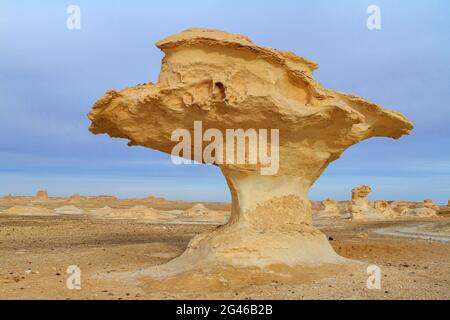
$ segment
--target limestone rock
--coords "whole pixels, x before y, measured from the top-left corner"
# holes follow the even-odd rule
[[[98,196],[87,196],[84,198],[92,202],[109,203],[117,201],[118,199],[117,197],[106,195],[102,195]]]
[[[386,219],[394,219],[398,217],[398,215],[396,211],[394,209],[391,204],[386,201],[379,200],[373,202],[373,208],[376,210],[380,211]]]
[[[287,51],[277,50],[256,45],[245,36],[207,29],[190,29],[157,42],[157,46],[165,53],[158,83],[141,85],[108,92],[96,102],[88,116],[92,122],[90,129],[94,134],[108,134],[112,137],[128,139],[130,145],[140,145],[170,154],[177,143],[170,138],[176,129],[186,129],[194,136],[194,120],[202,121],[203,130],[218,129],[224,136],[227,129],[279,129],[279,168],[275,175],[261,175],[261,170],[268,166],[260,158],[255,165],[248,162],[218,164],[227,181],[232,197],[232,213],[228,223],[212,232],[195,237],[190,243],[185,253],[159,269],[167,273],[176,273],[209,265],[262,266],[273,264],[305,264],[338,263],[347,261],[335,253],[324,234],[312,226],[311,204],[307,196],[310,187],[332,161],[336,160],[349,147],[370,137],[390,137],[396,139],[409,132],[414,127],[404,116],[356,96],[326,89],[313,79],[313,71],[318,67],[316,63]],[[188,158],[195,160],[193,152]],[[268,150],[273,145],[269,141]]]
[[[340,217],[341,215],[340,211],[338,207],[338,202],[334,200],[330,199],[327,199],[322,201],[323,210],[319,212],[320,216],[323,217]]]
[[[85,213],[83,209],[77,208],[78,207],[71,205],[67,205],[69,206],[64,206],[54,209],[54,212],[61,215],[81,215]]]
[[[184,211],[179,218],[182,221],[210,222],[223,223],[227,221],[229,217],[229,213],[225,211],[216,211],[208,208],[203,204],[199,203]]]
[[[385,218],[385,217],[381,211],[371,207],[369,204],[368,197],[369,193],[373,190],[369,186],[363,185],[352,189],[352,201],[350,209],[351,211],[351,216],[353,220],[381,220]]]
[[[400,212],[396,211],[393,206],[389,203],[385,201],[377,200],[379,201],[369,202],[368,200],[368,196],[372,189],[368,186],[364,185],[352,189],[352,203],[350,207],[352,219],[357,220],[383,220],[396,219],[400,214]]]
[[[40,201],[44,202],[48,200],[49,200],[48,194],[47,191],[43,190],[41,190],[37,192],[35,198],[36,201]]]
[[[56,214],[50,210],[44,207],[39,206],[27,205],[26,206],[22,205],[18,205],[9,208],[3,211],[2,213],[8,215],[29,216],[52,216]]]
[[[82,199],[81,195],[77,194],[75,194],[71,196],[68,201],[69,203],[78,204],[76,203],[81,203]]]
[[[129,216],[138,219],[144,219],[159,220],[162,218],[167,218],[171,217],[170,215],[162,213],[160,211],[150,207],[142,206],[135,206],[126,211],[128,212]]]
[[[101,218],[107,217],[112,214],[112,213],[115,209],[112,208],[108,206],[106,206],[99,208],[90,210],[90,212],[94,217]]]
[[[171,214],[157,210],[153,208],[141,205],[137,205],[139,206],[134,206],[128,209],[113,209],[107,206],[100,209],[94,211],[94,215],[98,217],[106,218],[121,219],[136,219],[143,220],[160,221],[164,221],[172,218],[173,216]]]
[[[409,209],[404,212],[403,213],[403,217],[423,218],[426,217],[436,217],[436,211],[431,208],[427,207],[420,207],[416,208],[413,208]]]
[[[437,212],[440,211],[440,207],[436,205],[435,206],[432,199],[425,199],[424,202],[424,206],[418,206],[419,208],[426,207],[424,208],[429,208]]]
[[[149,196],[151,197],[144,198],[143,200],[150,203],[155,204],[169,204],[170,202],[170,201],[164,198]]]
[[[207,214],[213,210],[208,209],[204,204],[199,203],[197,204],[196,204],[192,207],[186,210],[185,212],[189,215],[203,215]]]
[[[352,189],[352,201],[353,205],[361,207],[363,209],[368,209],[368,196],[371,191],[372,193],[372,190],[368,185],[363,185]]]
[[[403,219],[420,218],[437,217],[437,211],[434,206],[430,206],[425,203],[405,202],[395,202],[390,205],[396,213],[396,218]]]

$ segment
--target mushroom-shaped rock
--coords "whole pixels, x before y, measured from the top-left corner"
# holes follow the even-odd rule
[[[352,201],[350,209],[352,219],[357,220],[378,220],[391,219],[396,217],[396,213],[387,202],[383,201],[379,201],[371,202],[368,201],[368,195],[372,190],[368,185],[363,185],[352,189]]]
[[[366,185],[361,185],[363,186],[356,187],[351,190],[352,192],[352,200],[353,204],[363,206],[366,208],[368,207],[368,195],[373,191],[370,187]]]
[[[249,131],[265,130],[279,133],[279,141],[270,138],[265,148],[278,158],[279,167],[271,170],[266,159],[260,155],[255,163],[248,161],[253,153],[246,149],[244,161],[217,161],[230,189],[232,198],[232,212],[228,223],[212,232],[195,237],[183,254],[159,269],[175,273],[208,265],[261,266],[272,264],[305,264],[338,263],[346,260],[336,254],[323,234],[311,224],[312,218],[311,205],[307,195],[310,188],[331,161],[336,160],[349,147],[365,139],[373,137],[389,137],[397,139],[411,130],[414,126],[403,116],[359,97],[323,88],[313,77],[313,71],[318,67],[316,63],[287,51],[281,51],[255,45],[245,36],[207,29],[190,29],[157,42],[157,46],[165,53],[158,83],[141,85],[108,92],[97,101],[89,114],[91,132],[129,140],[129,145],[140,145],[170,154],[180,141],[173,141],[172,134],[180,128],[195,136],[195,121],[201,121],[202,131],[212,129],[226,137],[227,129],[242,129],[250,135]],[[209,162],[196,156],[194,145],[190,152],[181,156],[200,162]],[[223,150],[217,149],[216,156],[226,153],[227,145],[222,144]],[[234,139],[231,145],[235,150],[240,147]],[[204,136],[200,147],[209,146]]]

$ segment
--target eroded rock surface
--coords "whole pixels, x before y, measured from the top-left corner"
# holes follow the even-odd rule
[[[309,188],[331,162],[337,159],[349,147],[369,137],[390,137],[396,139],[409,132],[413,126],[404,116],[359,97],[327,89],[314,80],[313,71],[318,67],[317,63],[288,52],[255,45],[245,36],[207,29],[190,29],[160,41],[156,44],[165,54],[158,83],[141,85],[108,92],[96,102],[89,115],[92,124],[90,130],[96,134],[106,133],[113,137],[129,139],[129,145],[140,145],[170,154],[177,142],[170,140],[173,131],[180,128],[189,130],[193,136],[193,121],[202,120],[203,130],[217,129],[225,135],[225,129],[279,129],[279,171],[273,176],[259,174],[266,165],[259,158],[257,164],[219,164],[220,168],[226,179],[232,195],[232,212],[229,222],[213,232],[195,237],[181,256],[160,267],[161,274],[176,273],[209,265],[262,266],[273,264],[306,264],[337,263],[345,261],[333,251],[324,234],[311,225],[311,205],[307,195]]]
[[[352,189],[352,203],[350,209],[352,219],[361,221],[368,220],[383,220],[400,219],[417,218],[432,217],[436,216],[436,210],[434,205],[428,201],[424,201],[424,203],[395,202],[391,203],[384,201],[380,201],[368,202],[368,194],[373,190],[368,186],[361,186],[356,188]]]
[[[321,217],[328,218],[334,218],[341,217],[342,215],[340,210],[338,206],[338,202],[332,199],[326,199],[321,202],[323,209],[324,210],[319,211],[319,216]]]
[[[81,195],[77,194],[75,194],[71,196],[68,201],[69,203],[76,204],[81,203],[82,199]]]
[[[117,209],[106,206],[102,208],[93,210],[92,213],[95,217],[100,218],[125,219],[131,219],[146,220],[158,222],[159,221],[166,221],[173,218],[172,214],[165,212],[149,207],[142,205],[137,205],[127,209]]]
[[[54,209],[54,212],[61,215],[81,215],[85,213],[86,212],[82,209],[72,205],[69,205],[60,207]]]
[[[44,207],[31,205],[17,205],[2,211],[2,213],[8,215],[29,216],[52,216],[56,214],[51,210]]]
[[[368,185],[363,185],[352,189],[352,202],[350,207],[351,211],[352,219],[357,220],[372,220],[377,219],[381,220],[385,218],[385,216],[380,208],[375,208],[369,204],[368,195],[372,190]]]
[[[179,217],[180,220],[185,221],[209,222],[215,222],[221,224],[226,222],[229,218],[229,212],[223,211],[212,210],[206,207],[204,204],[199,203],[184,211]]]
[[[395,202],[390,205],[396,213],[396,217],[400,219],[416,218],[437,217],[437,210],[435,210],[434,206],[427,205],[426,203],[406,202]]]

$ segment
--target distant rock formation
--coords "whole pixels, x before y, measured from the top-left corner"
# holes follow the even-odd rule
[[[218,211],[207,208],[204,204],[199,203],[186,210],[180,215],[179,219],[182,221],[210,222],[224,223],[228,220],[229,216],[229,212],[225,211]]]
[[[49,199],[47,191],[43,190],[41,190],[37,192],[35,197],[35,201],[40,202],[44,202],[49,200]]]
[[[0,202],[3,203],[9,204],[12,203],[28,203],[36,199],[35,198],[34,196],[15,196],[10,194],[2,197],[0,197]]]
[[[149,197],[143,199],[143,200],[150,203],[155,204],[167,204],[171,203],[170,201],[164,198],[159,197],[155,197],[151,196]]]
[[[436,206],[433,205],[432,200],[428,199],[423,202],[425,203],[405,202],[400,202],[398,201],[390,203],[386,201],[380,201],[368,202],[368,194],[373,190],[368,186],[361,186],[356,188],[352,189],[352,203],[350,208],[351,214],[353,220],[381,220],[400,219],[419,218],[432,217],[436,216]]]
[[[272,155],[279,155],[279,168],[271,175],[261,175],[268,164],[259,157],[255,165],[248,162],[248,153],[244,163],[217,163],[226,179],[232,195],[232,213],[228,224],[207,234],[197,236],[190,243],[185,253],[162,268],[176,273],[209,265],[256,266],[260,267],[272,264],[311,265],[326,263],[340,263],[348,261],[336,254],[324,234],[312,225],[312,211],[307,191],[331,162],[337,159],[349,147],[371,137],[389,137],[397,139],[410,132],[413,126],[404,116],[356,96],[327,89],[314,80],[313,71],[319,67],[316,63],[287,51],[273,49],[256,45],[245,36],[207,29],[190,29],[160,41],[156,44],[165,54],[158,83],[141,85],[108,92],[97,101],[89,114],[91,132],[129,140],[129,145],[140,145],[170,154],[178,142],[171,139],[173,132],[182,127],[194,136],[194,121],[201,121],[204,129],[216,129],[224,135],[227,129],[261,130],[274,128],[279,131],[280,140],[268,142],[268,150],[276,150]],[[201,160],[190,154],[189,160]]]
[[[105,207],[101,209],[94,211],[94,215],[104,218],[127,219],[135,219],[157,221],[166,221],[174,217],[173,215],[153,208],[140,205],[134,206],[128,209],[113,209],[109,207]]]
[[[8,215],[29,216],[52,216],[56,214],[51,210],[44,207],[28,205],[27,206],[23,205],[18,205],[9,208],[3,211],[2,213]]]
[[[430,206],[426,203],[402,202],[395,202],[391,204],[393,209],[396,213],[398,219],[420,218],[435,217],[437,216],[437,211],[433,208],[436,206]]]
[[[85,211],[72,205],[67,205],[69,206],[64,206],[54,209],[54,212],[61,215],[81,215],[85,213]]]
[[[109,203],[120,200],[118,198],[114,196],[104,195],[100,195],[98,196],[85,196],[84,198],[90,201],[98,202],[103,203]]]
[[[420,218],[425,217],[436,217],[436,211],[431,208],[427,207],[420,207],[418,208],[409,209],[405,212],[403,212],[402,216],[405,217],[416,217]]]
[[[322,201],[321,203],[323,207],[323,210],[319,211],[319,215],[322,217],[328,217],[332,218],[341,216],[341,213],[338,207],[338,202],[334,200],[328,198],[328,199]]]
[[[436,205],[435,206],[432,199],[425,199],[424,202],[424,204],[426,208],[430,208],[437,212],[440,211],[440,207]],[[423,206],[419,206],[417,207],[421,207]]]
[[[364,220],[381,219],[385,218],[379,210],[373,210],[369,206],[368,194],[373,191],[368,185],[361,185],[363,186],[356,187],[351,190],[352,194],[351,213],[353,220]]]
[[[197,204],[196,204],[192,207],[186,210],[185,212],[190,215],[204,215],[212,211],[213,210],[208,209],[204,204],[199,203]]]
[[[352,189],[352,202],[350,207],[351,213],[351,218],[354,220],[379,220],[392,219],[396,218],[397,214],[393,209],[388,202],[384,201],[380,201],[368,202],[368,195],[372,190],[368,185],[364,185]]]
[[[394,219],[398,217],[398,215],[395,211],[391,205],[391,204],[386,201],[379,200],[373,202],[373,208],[376,210],[380,211],[386,219]]]
[[[108,206],[105,206],[101,208],[92,209],[89,211],[94,217],[99,218],[105,218],[111,215],[112,213],[115,209],[112,208]]]
[[[361,185],[363,186],[356,187],[351,190],[352,192],[352,204],[355,206],[359,207],[364,210],[368,209],[368,196],[371,191],[372,193],[372,189],[369,186],[365,185]]]
[[[75,194],[71,196],[68,201],[69,203],[76,204],[81,203],[82,199],[81,195],[77,194]]]

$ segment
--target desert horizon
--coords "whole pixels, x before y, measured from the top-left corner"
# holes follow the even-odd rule
[[[361,216],[359,194],[351,201],[312,201],[313,222],[327,237],[335,250],[344,257],[361,261],[353,265],[310,267],[269,266],[263,269],[247,268],[241,270],[224,268],[211,271],[206,280],[197,273],[184,273],[181,281],[158,279],[137,280],[140,270],[168,261],[182,252],[192,236],[225,225],[230,215],[230,203],[172,201],[158,197],[123,199],[105,195],[93,196],[49,197],[46,191],[40,190],[33,196],[0,196],[0,254],[3,258],[0,262],[1,299],[104,299],[108,300],[139,299],[347,299],[450,299],[448,288],[450,206],[437,206],[428,200],[423,202],[405,202],[369,201]],[[383,276],[383,290],[366,290],[367,265],[380,266]],[[83,279],[80,290],[67,290],[66,279],[71,274],[65,269],[74,264],[81,269]],[[216,283],[217,277],[228,280]]]

